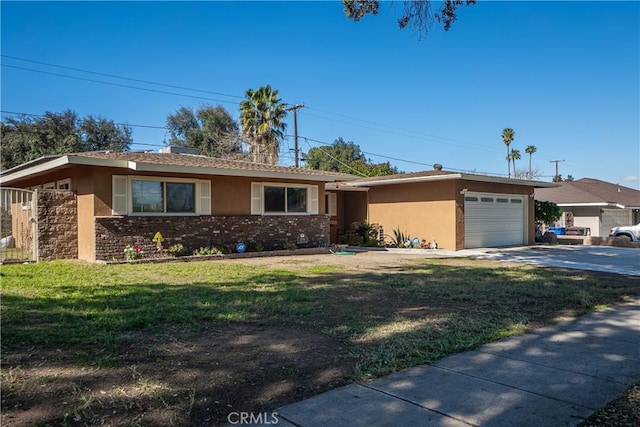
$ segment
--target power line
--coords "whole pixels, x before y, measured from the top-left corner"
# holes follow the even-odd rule
[[[345,163],[333,156],[321,147],[316,147],[321,150],[320,151],[343,166],[351,170],[356,172],[357,174],[361,176],[368,177],[368,175],[367,175],[361,171]],[[310,148],[313,148],[309,142],[310,138],[303,137]],[[317,142],[319,141],[314,141]]]
[[[0,64],[3,67],[12,68],[27,71],[44,74],[71,79],[85,81],[102,84],[119,87],[139,90],[144,91],[171,95],[218,102],[239,105],[239,102],[230,101],[185,94],[141,87],[97,80],[55,73],[23,67],[6,64]]]
[[[433,164],[404,159],[394,157],[376,153],[366,151],[362,151],[363,154],[367,154],[371,156],[380,157],[380,158],[418,165],[422,166],[433,167]],[[330,143],[303,136],[300,137],[304,138],[307,142],[310,141],[329,146],[334,144]],[[458,169],[460,168],[447,167],[446,169],[451,171],[462,172],[471,172],[467,169]],[[507,174],[495,173],[487,173],[485,174],[496,176],[503,176]],[[325,150],[321,150],[325,153],[329,154]]]
[[[299,167],[299,151],[298,138],[297,115],[297,110],[305,107],[305,104],[297,104],[288,108],[286,111],[293,111],[294,125],[294,141],[295,167]]]
[[[355,117],[318,108],[308,107],[308,109],[345,118],[350,120],[377,126],[375,127],[359,125],[312,114],[308,114],[313,117],[378,131],[423,141],[426,137],[436,143],[445,143],[437,140],[450,141],[447,145],[476,148],[497,153],[497,149],[489,148],[483,145],[471,143],[457,139],[418,132]],[[134,78],[62,65],[3,54],[0,57],[52,67],[131,81],[183,90],[205,93],[240,99],[244,99],[242,96],[234,95],[194,88],[169,84]],[[67,78],[145,91],[225,103],[240,104],[236,102],[158,90],[97,80],[78,77],[4,64],[0,65],[17,69]],[[135,127],[145,127],[154,128],[153,126],[138,125]],[[163,130],[163,127],[156,127]],[[296,117],[294,113],[294,122]]]
[[[558,166],[559,162],[564,162],[565,160],[563,159],[561,160],[551,160],[550,163],[555,163],[555,171],[554,182],[558,182],[559,180],[559,173]]]
[[[456,145],[468,148],[470,147],[490,151],[498,151],[479,144],[475,144],[456,139],[412,131],[394,126],[386,125],[375,122],[317,108],[307,107],[311,110],[346,118],[346,119],[374,125],[375,127],[359,125],[312,114],[310,116],[322,119],[351,125],[364,128],[402,136],[419,140],[424,140],[425,135],[428,139],[450,141],[447,145]],[[7,55],[0,55],[0,56],[16,60],[53,67],[132,81],[137,82],[179,89],[224,96],[241,99],[241,96],[227,94],[199,89],[155,82],[146,80],[127,77],[106,73],[93,71],[23,58]],[[120,87],[194,98],[235,104],[240,104],[235,102],[164,91],[155,90],[136,86],[125,85],[97,80],[78,77],[21,67],[5,64],[1,64],[4,66],[34,72],[52,75],[60,77],[80,80],[103,84],[112,85]],[[437,143],[445,143],[440,141],[433,141]],[[390,131],[386,129],[393,129],[397,131]],[[296,118],[294,109],[294,122]],[[451,144],[451,142],[458,143],[460,144]]]
[[[2,54],[1,57],[37,64],[63,69],[98,75],[142,83],[173,88],[178,89],[204,93],[229,97],[242,99],[242,96],[226,94],[218,92],[192,88],[156,82],[146,80],[127,77],[110,74],[65,66],[23,58]]]
[[[123,126],[136,127],[146,128],[159,129],[169,130],[167,127],[163,126],[148,125],[144,125],[124,123],[114,123],[114,124]],[[46,117],[42,114],[36,114],[10,111],[6,110],[0,110],[1,114],[2,113],[27,116],[38,117]]]
[[[310,114],[313,117],[363,128],[387,133],[423,141],[426,139],[436,143],[451,145],[466,148],[471,148],[480,149],[497,153],[498,149],[490,148],[480,144],[471,143],[457,139],[445,137],[414,131],[363,119],[353,117],[339,113],[333,113],[325,110],[309,107],[311,111],[318,111],[347,118],[348,119],[373,125],[376,127],[362,125],[329,118],[318,115]]]

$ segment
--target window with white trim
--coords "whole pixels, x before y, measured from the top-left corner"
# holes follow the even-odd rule
[[[113,214],[152,215],[184,215],[195,214],[206,215],[211,213],[211,182],[192,179],[170,178],[166,177],[120,176],[114,175],[112,187]]]
[[[45,189],[55,189],[55,182],[49,182],[51,183],[47,183],[43,184],[42,188]]]
[[[71,188],[71,181],[68,177],[67,179],[65,179],[57,181],[56,186],[57,189],[66,190],[70,190]]]
[[[318,214],[318,186],[313,185],[269,183],[257,183],[255,182],[251,184],[251,214],[258,215],[293,215]]]
[[[336,216],[337,214],[337,194],[335,193],[326,193],[325,196],[325,214],[327,214],[331,216]]]

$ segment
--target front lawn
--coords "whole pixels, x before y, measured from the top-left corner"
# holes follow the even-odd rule
[[[3,266],[1,271],[2,297],[2,425],[90,424],[143,425],[173,424],[186,426],[225,423],[231,411],[265,411],[358,379],[376,377],[407,366],[433,362],[443,356],[547,324],[561,317],[572,316],[620,302],[640,294],[640,278],[500,264],[476,260],[428,260],[384,254],[361,254],[350,257],[327,255],[284,258],[135,265],[88,265],[66,262]]]

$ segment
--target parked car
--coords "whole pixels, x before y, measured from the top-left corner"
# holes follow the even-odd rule
[[[632,226],[625,226],[615,227],[610,230],[609,237],[625,237],[634,242],[640,241],[640,223]]]

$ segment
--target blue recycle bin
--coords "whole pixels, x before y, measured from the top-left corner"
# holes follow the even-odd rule
[[[552,232],[557,236],[561,235],[565,235],[566,231],[566,228],[564,227],[550,227],[549,226],[548,231]]]

